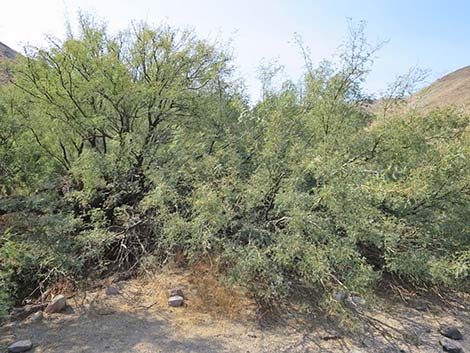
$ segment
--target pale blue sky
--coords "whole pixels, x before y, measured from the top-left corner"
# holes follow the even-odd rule
[[[408,68],[415,65],[432,70],[430,81],[446,73],[470,64],[470,1],[458,0],[407,0],[332,0],[328,1],[306,0],[240,0],[236,1],[220,0],[131,0],[0,0],[1,21],[0,26],[0,41],[18,50],[26,43],[39,45],[44,42],[44,33],[62,37],[65,28],[64,19],[67,14],[73,19],[78,9],[94,13],[107,21],[110,29],[114,31],[124,28],[133,20],[144,20],[157,24],[163,21],[179,26],[192,26],[200,36],[218,37],[225,40],[232,38],[240,75],[246,79],[250,93],[256,98],[260,92],[256,78],[256,70],[262,58],[278,58],[286,67],[286,73],[295,80],[301,73],[302,61],[292,41],[294,32],[299,33],[310,48],[314,60],[331,57],[346,33],[347,18],[368,21],[367,34],[371,41],[390,39],[389,43],[380,51],[367,85],[368,91],[379,91],[397,75],[406,72]]]

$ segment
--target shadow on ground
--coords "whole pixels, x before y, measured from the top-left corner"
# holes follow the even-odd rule
[[[443,352],[438,341],[443,337],[438,333],[439,324],[451,324],[461,327],[465,338],[461,343],[465,351],[470,351],[470,321],[468,295],[449,297],[445,302],[433,296],[412,297],[407,299],[392,297],[387,292],[370,306],[353,311],[357,327],[345,329],[336,321],[327,319],[321,312],[300,313],[296,308],[289,308],[256,320],[243,316],[239,319],[215,318],[205,307],[204,311],[197,307],[196,293],[192,299],[190,288],[186,288],[190,302],[187,307],[171,309],[158,297],[158,293],[164,291],[149,287],[147,292],[140,282],[125,282],[118,296],[105,296],[103,289],[96,291],[85,304],[71,301],[67,312],[52,315],[37,323],[18,323],[5,338],[4,342],[30,338],[34,345],[33,353],[84,353],[99,352],[106,353],[205,352],[239,352],[248,353],[269,352],[298,353],[302,352],[349,353],[356,352],[369,353],[419,353]]]
[[[165,320],[152,317],[146,317],[138,314],[118,311],[111,314],[105,315],[84,314],[80,315],[72,314],[52,318],[41,323],[27,325],[16,330],[16,336],[31,338],[35,346],[34,352],[58,352],[79,353],[104,352],[108,353],[137,352],[204,352],[211,353],[229,351],[225,348],[223,343],[214,338],[189,337],[180,335],[177,327],[174,327]]]

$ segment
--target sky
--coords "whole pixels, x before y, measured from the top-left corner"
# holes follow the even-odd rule
[[[260,95],[260,85],[257,79],[258,68],[262,60],[276,60],[285,66],[285,75],[297,81],[302,73],[303,61],[298,49],[293,43],[294,33],[298,33],[309,48],[314,62],[332,57],[345,37],[349,18],[356,21],[363,20],[367,23],[366,33],[371,43],[386,40],[390,41],[378,52],[373,69],[366,83],[366,89],[370,92],[380,92],[398,75],[415,66],[432,71],[427,81],[431,82],[444,74],[470,64],[470,1],[466,0],[254,0],[125,0],[0,0],[0,41],[16,50],[21,51],[24,45],[46,46],[46,35],[63,38],[68,18],[73,24],[76,20],[78,11],[93,14],[106,22],[110,31],[116,32],[129,26],[131,22],[143,20],[156,25],[163,22],[179,27],[190,27],[201,37],[215,38],[230,42],[234,50],[238,75],[245,79],[248,91],[255,100]]]

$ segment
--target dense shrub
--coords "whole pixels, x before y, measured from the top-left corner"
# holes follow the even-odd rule
[[[1,88],[0,101],[0,193],[0,232],[0,297],[3,307],[61,278],[74,280],[147,263],[150,258],[160,262],[182,253],[189,262],[211,256],[228,279],[249,289],[260,298],[268,301],[288,294],[295,288],[322,292],[326,298],[337,288],[360,293],[370,290],[385,274],[393,274],[410,282],[454,286],[468,279],[470,254],[470,139],[469,118],[449,109],[423,115],[407,113],[379,118],[364,109],[361,86],[376,48],[368,46],[359,27],[345,44],[337,66],[324,61],[317,69],[311,65],[305,50],[306,72],[302,83],[284,82],[279,88],[271,83],[276,69],[263,70],[263,99],[250,107],[242,84],[233,78],[230,54],[220,45],[195,38],[191,32],[143,25],[113,37],[103,27],[83,17],[80,34],[61,42],[52,42],[49,49],[33,49],[10,65],[13,81]]]

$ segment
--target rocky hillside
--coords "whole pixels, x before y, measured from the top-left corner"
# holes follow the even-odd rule
[[[447,75],[439,79],[427,87],[414,94],[411,98],[412,103],[418,107],[426,110],[435,107],[454,106],[470,112],[470,66],[466,66]]]
[[[4,70],[1,66],[1,62],[6,59],[13,59],[17,54],[17,52],[12,49],[1,42],[0,43],[0,83],[1,83],[7,80],[6,74]]]
[[[0,43],[0,58],[5,58],[3,57],[10,58],[10,59],[15,57],[17,53],[12,49],[1,42]]]

